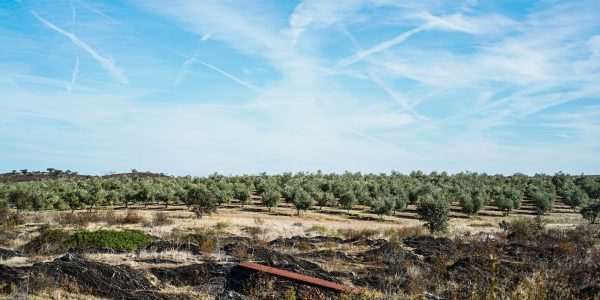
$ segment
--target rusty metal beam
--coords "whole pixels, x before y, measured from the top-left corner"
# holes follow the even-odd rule
[[[360,294],[360,289],[340,284],[296,273],[251,262],[244,262],[239,264],[240,267],[249,270],[261,272],[269,275],[293,281],[303,284],[307,285],[331,290],[343,293],[347,293]]]

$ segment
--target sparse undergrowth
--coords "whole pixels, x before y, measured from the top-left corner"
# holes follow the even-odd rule
[[[253,238],[233,236],[226,232],[230,225],[221,221],[215,225],[196,228],[174,229],[168,241],[154,243],[155,238],[136,230],[121,230],[75,231],[72,235],[63,229],[42,228],[41,233],[23,248],[26,255],[40,255],[64,252],[73,249],[109,248],[116,251],[133,251],[144,247],[144,257],[153,264],[161,264],[160,256],[150,255],[149,251],[184,251],[189,259],[219,250],[233,262],[249,260],[304,274],[360,287],[364,292],[362,298],[353,298],[349,295],[341,295],[342,299],[416,299],[440,297],[444,299],[540,299],[563,298],[592,299],[600,289],[600,228],[593,226],[582,226],[572,230],[548,229],[543,219],[523,218],[505,222],[500,226],[507,231],[496,234],[457,235],[452,238],[430,236],[424,226],[389,228],[384,230],[366,229],[327,230],[319,225],[308,228],[308,232],[322,234],[310,237],[297,236],[258,243]],[[245,276],[231,264],[222,264],[209,259],[200,264],[164,267],[152,265],[152,273],[160,275],[159,281],[167,280],[200,291],[211,297],[215,296],[214,285],[224,288],[225,282],[230,291],[266,299],[283,299],[294,296],[302,298],[308,290],[290,291],[291,283],[277,279]],[[120,266],[103,265],[67,256],[51,262],[39,260],[35,268],[66,272],[72,260],[80,265],[109,270]],[[99,293],[81,286],[74,276],[61,288],[88,294]],[[28,281],[28,288],[46,285],[55,286],[55,277],[45,276],[46,280]],[[247,227],[250,235],[262,236],[261,225]],[[147,291],[122,291],[138,293],[156,293],[156,285],[144,286]],[[22,274],[26,269],[6,269],[4,274]],[[186,260],[171,260],[167,263],[182,263]],[[4,280],[9,280],[0,275],[0,291]],[[156,246],[154,250],[145,247],[151,243]],[[109,283],[111,271],[104,275]],[[137,263],[143,263],[137,255],[135,259]],[[110,254],[125,257],[130,254]]]

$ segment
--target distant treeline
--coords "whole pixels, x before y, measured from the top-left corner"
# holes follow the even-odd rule
[[[133,172],[126,175],[99,176],[81,176],[69,171],[58,173],[53,169],[43,173],[47,178],[35,181],[0,183],[0,206],[23,210],[73,210],[85,208],[92,209],[99,206],[162,204],[166,207],[173,204],[184,204],[193,209],[199,214],[214,212],[219,205],[235,202],[243,205],[251,203],[253,194],[259,196],[261,204],[269,208],[276,207],[281,200],[291,203],[298,211],[327,206],[351,209],[358,204],[370,207],[374,213],[381,215],[391,215],[406,208],[408,204],[415,204],[419,212],[431,228],[436,226],[435,220],[441,220],[442,228],[447,220],[449,203],[458,203],[465,214],[474,215],[486,205],[494,205],[508,214],[514,209],[519,209],[524,198],[532,201],[538,214],[545,214],[552,210],[557,197],[573,208],[582,207],[582,214],[592,222],[597,218],[600,194],[600,176],[569,175],[561,172],[552,175],[538,174],[530,176],[519,173],[509,176],[467,172],[452,174],[434,172],[427,174],[417,170],[407,175],[396,172],[388,174],[365,174],[348,172],[341,174],[305,173],[270,175],[265,174],[237,176],[225,176],[216,174],[206,177],[170,177],[159,174]],[[25,170],[1,176],[21,176],[30,173]],[[424,215],[432,215],[429,219]]]

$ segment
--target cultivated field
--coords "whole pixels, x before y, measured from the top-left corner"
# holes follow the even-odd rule
[[[139,203],[104,205],[100,202],[94,207],[62,211],[51,209],[17,211],[13,206],[2,210],[0,227],[0,293],[6,298],[60,299],[302,299],[311,291],[308,287],[240,268],[237,263],[250,261],[358,288],[360,295],[323,290],[323,297],[332,299],[599,299],[600,292],[600,229],[582,217],[580,206],[567,205],[559,195],[548,212],[540,213],[539,202],[527,197],[508,213],[489,201],[474,213],[465,212],[465,201],[447,201],[448,222],[445,230],[435,231],[428,225],[436,219],[426,220],[420,203],[412,203],[389,213],[379,213],[374,205],[355,204],[350,207],[327,205],[299,210],[294,202],[283,200],[275,206],[265,205],[262,193],[254,189],[249,199],[243,202],[234,198],[199,216],[195,204],[187,205],[175,201],[165,204],[157,200]]]

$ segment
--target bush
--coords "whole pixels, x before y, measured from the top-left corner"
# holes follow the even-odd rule
[[[0,229],[11,229],[17,225],[21,225],[25,223],[22,214],[17,212],[11,212],[10,210],[6,209],[0,209]]]
[[[132,251],[146,246],[156,239],[155,238],[138,230],[125,230],[121,231],[113,230],[100,230],[96,231],[80,231],[72,235],[65,241],[64,246],[68,249],[95,248],[109,248],[115,250],[128,251]]]
[[[169,218],[168,214],[164,212],[158,212],[153,215],[152,225],[155,226],[160,226],[169,225],[173,224],[173,220]]]
[[[312,232],[322,235],[327,235],[329,231],[329,229],[322,225],[316,224],[305,230],[306,233],[314,233]]]
[[[106,211],[105,216],[105,220],[107,224],[107,225],[112,226],[118,223],[118,219],[114,211],[115,210],[110,209]]]
[[[525,242],[530,241],[540,233],[544,226],[543,221],[540,216],[533,219],[529,218],[522,218],[511,221],[503,224],[504,229],[509,233],[509,239],[521,242]]]
[[[217,241],[216,241],[218,233],[216,229],[211,228],[207,228],[201,227],[203,228],[196,228],[195,233],[188,235],[188,241],[197,244],[203,252],[207,253],[211,253],[215,251],[217,247]]]
[[[122,218],[118,218],[118,223],[123,224],[139,224],[144,223],[146,222],[146,218],[140,214],[132,211],[128,211],[126,215]]]
[[[222,232],[229,228],[231,224],[229,222],[225,221],[218,221],[214,226],[215,230],[218,232]]]
[[[424,220],[428,229],[429,229],[431,233],[439,232],[443,232],[447,231],[449,218],[449,206],[447,202],[440,200],[429,199],[427,200],[419,201],[417,208],[419,214],[422,220]]]
[[[32,240],[23,246],[23,252],[26,254],[45,255],[58,253],[63,252],[67,249],[63,243],[69,238],[69,233],[62,229],[53,229],[46,227],[41,227],[40,230],[40,234]]]
[[[59,224],[63,226],[70,226],[87,227],[91,223],[98,222],[106,220],[106,214],[102,214],[98,212],[81,212],[77,213],[71,212],[66,213],[60,213],[54,216],[54,221]]]

